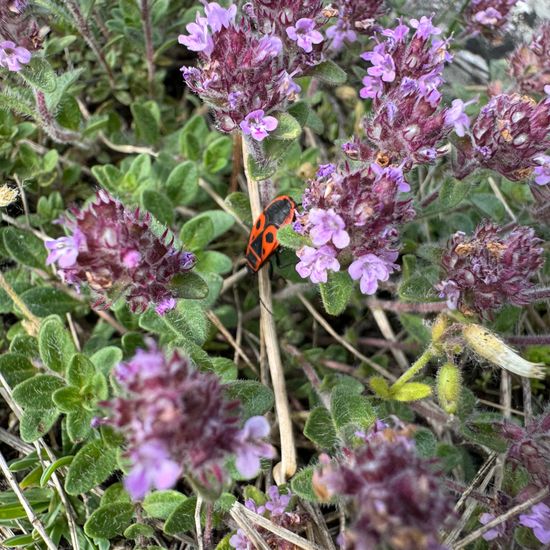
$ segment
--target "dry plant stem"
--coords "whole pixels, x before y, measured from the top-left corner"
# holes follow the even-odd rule
[[[454,509],[457,513],[463,504],[474,490],[478,483],[486,474],[492,467],[497,457],[496,453],[491,453],[486,460],[468,487],[463,493],[455,505]]]
[[[397,313],[437,313],[445,310],[447,306],[444,302],[410,303],[402,302],[391,300],[382,300],[375,298],[367,298],[367,304],[370,309],[376,308]]]
[[[525,422],[527,424],[531,422],[533,414],[532,404],[531,382],[527,377],[522,377],[523,405],[524,406]]]
[[[467,523],[472,514],[478,506],[477,501],[471,500],[466,507],[458,523],[444,541],[444,546],[449,546],[456,540]],[[490,482],[493,477],[496,466],[492,466],[479,486],[478,492],[481,492],[485,491]]]
[[[324,516],[319,509],[317,504],[312,504],[304,500],[301,504],[304,510],[311,516],[314,528],[318,533],[318,538],[320,539],[323,546],[326,550],[336,550],[336,547],[333,542]]]
[[[258,372],[256,366],[252,362],[243,350],[241,346],[235,340],[232,335],[225,327],[221,321],[216,315],[215,313],[210,310],[208,310],[206,314],[209,319],[216,328],[222,335],[229,344],[233,347],[235,351],[245,362],[253,371],[256,375]]]
[[[8,295],[19,309],[28,322],[27,331],[33,336],[37,336],[40,326],[40,321],[28,308],[8,282],[6,280],[0,271],[0,286]]]
[[[68,10],[71,14],[78,30],[85,41],[96,56],[105,70],[110,84],[113,89],[116,85],[112,71],[92,32],[77,3],[73,0],[65,0],[65,4]]]
[[[282,362],[278,342],[274,318],[272,314],[273,308],[271,285],[267,265],[258,271],[259,297],[261,307],[260,316],[260,332],[265,343],[271,379],[275,397],[275,406],[279,425],[281,444],[281,469],[275,479],[278,484],[284,483],[286,479],[294,475],[297,469],[296,452],[291,418]],[[247,169],[248,145],[247,141],[243,139],[243,158],[253,219],[260,214],[262,209],[258,185],[250,176]]]
[[[198,546],[199,550],[203,550],[204,548],[203,540],[202,536],[201,519],[201,512],[203,501],[202,497],[198,494],[196,504],[194,517],[195,521],[195,526]]]
[[[146,60],[148,73],[149,94],[152,98],[154,94],[154,80],[155,76],[154,53],[152,34],[151,18],[149,0],[141,0],[141,15],[145,41]]]
[[[503,523],[509,519],[516,516],[522,512],[527,510],[547,497],[550,493],[550,488],[544,488],[526,501],[512,508],[505,513],[497,517],[473,532],[459,541],[453,546],[453,550],[458,550],[477,540],[485,533],[495,527]]]
[[[0,442],[4,443],[9,446],[16,450],[22,454],[28,454],[34,451],[32,446],[24,442],[16,436],[12,434],[5,429],[0,427]]]
[[[488,178],[488,182],[492,190],[496,196],[503,206],[505,210],[514,223],[518,221],[514,213],[511,209],[504,197],[497,184],[493,178],[490,175]]]
[[[510,373],[501,368],[500,400],[502,407],[504,419],[510,419],[512,406],[512,382]],[[498,459],[493,490],[494,497],[496,497],[501,489],[505,473],[506,451],[498,457]]]
[[[16,182],[22,202],[25,216],[27,229],[31,227],[30,220],[30,216],[29,211],[28,204],[25,191],[21,181],[14,173],[14,178]]]
[[[4,476],[14,492],[26,513],[29,520],[41,537],[46,545],[51,550],[57,550],[57,546],[53,542],[48,535],[43,525],[35,514],[32,508],[19,486],[16,479],[9,469],[8,465],[2,453],[0,451],[0,468]]]
[[[391,381],[395,381],[396,377],[386,369],[359,352],[359,351],[342,337],[336,333],[336,332],[328,322],[322,317],[308,300],[302,295],[298,293],[298,297],[309,312],[326,331],[337,341],[351,353],[360,360],[368,365],[384,377]]]
[[[37,111],[37,121],[42,128],[50,137],[55,142],[63,144],[72,143],[78,147],[82,147],[81,140],[81,136],[77,133],[60,127],[52,114],[48,109],[45,96],[43,92],[36,90],[34,92]]]
[[[237,509],[252,522],[256,524],[285,540],[304,550],[321,550],[321,548],[315,544],[310,543],[309,541],[282,527],[276,525],[266,518],[248,509],[238,502],[237,502],[232,506]]]
[[[239,176],[241,172],[242,166],[242,135],[239,133],[235,133],[233,139],[232,171],[229,190],[231,194],[232,193],[238,191],[239,187]]]
[[[252,543],[255,548],[261,550],[271,550],[264,540],[259,534],[251,525],[247,517],[240,509],[240,508],[234,505],[230,511],[231,518],[236,522],[238,527],[243,530],[246,536]]]
[[[373,307],[371,310],[374,319],[382,335],[390,342],[396,342],[397,339],[386,314],[382,309]],[[409,367],[409,363],[403,351],[397,348],[390,347],[390,351],[403,371]]]

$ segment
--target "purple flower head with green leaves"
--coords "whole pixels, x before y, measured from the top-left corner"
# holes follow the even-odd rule
[[[6,68],[12,72],[19,72],[24,66],[30,62],[32,55],[30,51],[24,47],[18,46],[10,40],[0,41],[0,67]]]
[[[122,432],[126,439],[127,455],[132,467],[124,484],[134,499],[141,499],[151,488],[168,489],[184,474],[202,486],[219,490],[227,477],[224,465],[230,455],[236,455],[236,466],[243,477],[252,477],[259,472],[260,458],[273,458],[274,448],[263,440],[269,435],[269,426],[263,417],[250,417],[240,430],[239,402],[225,398],[223,386],[214,374],[195,370],[186,359],[176,352],[167,357],[149,340],[147,350],[139,350],[130,360],[117,365],[115,375],[121,389],[120,395],[103,404],[109,412],[106,422]]]
[[[250,112],[240,124],[240,127],[244,135],[249,135],[257,141],[263,141],[269,134],[277,128],[278,124],[278,120],[272,116],[266,116],[263,110],[260,109]]]
[[[315,29],[315,21],[308,18],[301,18],[296,22],[294,26],[287,27],[286,32],[289,39],[297,43],[297,46],[307,53],[313,52],[313,46],[322,43],[324,39],[323,35]]]
[[[81,209],[74,207],[62,222],[70,234],[45,243],[49,252],[46,263],[58,265],[58,273],[63,280],[77,287],[86,286],[91,289],[94,300],[94,307],[108,307],[118,299],[124,297],[133,312],[143,312],[150,306],[156,307],[158,313],[163,314],[176,306],[177,291],[171,286],[175,276],[190,271],[195,264],[195,256],[189,252],[177,249],[173,245],[174,237],[168,237],[168,229],[159,237],[152,229],[152,220],[149,214],[141,215],[140,211],[127,209],[120,202],[104,191],[99,191],[95,201]]]
[[[228,28],[234,21],[237,13],[237,6],[233,4],[227,9],[222,7],[216,2],[207,3],[205,2],[205,12],[208,23],[214,33],[221,30],[222,27]]]
[[[523,514],[519,516],[519,521],[521,525],[532,529],[534,534],[538,541],[545,545],[550,544],[550,507],[545,502],[541,502],[534,505],[528,514]]]

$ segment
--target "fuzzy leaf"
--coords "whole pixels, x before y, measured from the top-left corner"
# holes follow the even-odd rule
[[[29,409],[24,411],[20,421],[20,434],[23,441],[31,443],[44,436],[54,425],[59,415],[59,411],[55,408],[41,410],[37,409]]]
[[[207,283],[196,273],[190,272],[176,274],[169,283],[170,288],[178,298],[197,300],[206,298],[210,292]]]
[[[30,378],[36,374],[36,370],[28,358],[23,355],[16,353],[5,353],[0,356],[0,372],[7,382],[10,387],[16,386],[20,383]]]
[[[62,372],[66,369],[73,354],[76,353],[76,348],[69,333],[58,318],[52,317],[44,321],[41,325],[38,337],[38,341],[40,357],[45,365],[52,370],[58,372]]]
[[[94,511],[84,525],[84,530],[87,535],[93,538],[98,538],[111,539],[118,535],[122,534],[131,522],[133,514],[134,508],[132,504],[119,502],[103,506]]]
[[[179,533],[184,533],[194,528],[195,524],[194,513],[195,515],[196,500],[195,496],[187,499],[185,501],[178,505],[168,517],[164,526],[164,533],[171,535],[175,535]]]
[[[309,501],[316,502],[319,500],[315,493],[312,483],[313,474],[315,470],[315,466],[308,466],[294,475],[291,481],[291,489],[294,494],[303,499]]]
[[[331,450],[337,444],[338,438],[332,417],[329,411],[324,407],[317,407],[311,411],[304,428],[304,435],[322,449],[327,450]]]
[[[344,84],[347,79],[347,73],[331,60],[326,60],[313,67],[308,74],[317,78],[323,82],[332,86],[338,86]]]
[[[44,269],[47,253],[43,241],[30,232],[13,227],[7,227],[2,232],[3,239],[5,247],[9,254],[18,262],[29,267],[39,269]]]
[[[160,222],[168,226],[172,224],[174,220],[174,212],[172,203],[166,195],[153,190],[144,190],[142,194],[142,201],[143,207],[153,215]]]
[[[277,234],[277,239],[280,245],[291,249],[296,250],[304,246],[311,245],[311,242],[309,238],[296,233],[292,227],[292,224],[288,224],[283,226],[278,229]]]
[[[203,163],[204,167],[209,174],[214,174],[222,170],[227,166],[231,157],[233,145],[232,139],[227,136],[220,136],[220,137],[211,142],[206,149],[203,156]]]
[[[179,492],[174,490],[166,490],[152,492],[145,496],[142,506],[146,513],[151,517],[164,520],[168,518],[175,509],[182,503],[187,500],[186,496]]]
[[[78,411],[82,406],[82,398],[80,394],[79,388],[72,386],[66,386],[68,387],[63,387],[55,391],[52,395],[52,399],[57,408],[62,412],[67,413]]]
[[[123,354],[121,349],[114,346],[107,346],[93,354],[90,359],[98,370],[98,371],[107,376],[111,373],[116,365],[122,361]]]
[[[379,376],[374,376],[369,379],[369,385],[373,392],[379,397],[383,399],[387,399],[390,398],[390,387],[387,381],[383,378]]]
[[[362,428],[366,428],[372,424],[376,418],[376,413],[373,407],[367,398],[361,395],[349,395],[345,388],[340,387],[336,387],[331,394],[331,413],[337,428],[341,429],[350,424],[356,425]]]
[[[17,385],[13,390],[13,398],[17,404],[24,409],[45,410],[55,408],[52,398],[53,392],[64,386],[64,382],[55,376],[39,374]]]
[[[331,315],[336,316],[341,314],[345,309],[351,298],[354,286],[352,279],[345,270],[340,272],[329,272],[327,283],[322,283],[319,285],[324,308]]]
[[[80,407],[78,410],[67,414],[67,421],[66,425],[68,434],[71,441],[75,443],[85,440],[90,434],[92,430],[91,424],[92,420],[95,415],[93,411],[90,411]]]
[[[96,440],[87,444],[79,450],[70,466],[66,479],[65,486],[66,491],[71,495],[77,495],[89,491],[107,479],[112,473],[116,467],[116,450],[105,446],[102,441]]]
[[[84,386],[89,383],[95,374],[95,365],[85,355],[78,353],[72,357],[67,373],[67,380],[69,384],[81,388]]]
[[[417,382],[409,382],[395,389],[391,389],[390,393],[390,397],[398,401],[406,402],[419,400],[429,396],[432,394],[432,389],[429,385]]]
[[[24,67],[20,74],[31,86],[39,89],[43,92],[51,93],[55,91],[57,85],[55,73],[48,62],[42,56],[33,56],[30,63]]]
[[[166,191],[168,196],[175,205],[186,205],[192,202],[197,194],[199,188],[198,183],[198,172],[196,164],[191,161],[184,161],[173,169],[166,182]]]
[[[282,112],[275,115],[278,121],[278,127],[270,134],[269,138],[279,140],[293,140],[298,138],[302,131],[300,124],[291,114]]]
[[[63,315],[75,309],[80,303],[64,292],[58,289],[49,287],[34,287],[23,293],[21,297],[31,312],[38,317],[46,317],[52,314],[56,314]]]
[[[274,401],[273,393],[269,388],[258,382],[250,380],[238,380],[228,383],[225,387],[225,392],[229,399],[237,399],[241,401],[243,411],[242,418],[246,419],[258,415],[263,415],[273,407]]]

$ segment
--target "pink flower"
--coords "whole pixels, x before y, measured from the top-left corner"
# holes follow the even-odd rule
[[[449,126],[454,126],[455,132],[459,137],[463,137],[468,129],[470,124],[469,119],[465,111],[465,107],[473,102],[474,100],[469,101],[465,103],[460,99],[453,99],[451,108],[445,112],[445,123]]]
[[[376,293],[379,281],[387,281],[389,277],[398,267],[393,261],[397,258],[398,252],[390,251],[385,254],[387,258],[379,257],[370,253],[363,256],[354,261],[348,268],[348,272],[353,280],[360,280],[360,289],[363,294],[372,295]]]
[[[534,168],[535,182],[538,185],[546,185],[550,183],[550,156],[545,155],[541,155],[536,159],[541,165]]]
[[[416,35],[421,38],[428,39],[432,35],[438,35],[442,33],[441,29],[432,25],[432,18],[430,17],[422,16],[420,20],[414,19],[410,19],[410,26],[416,29]]]
[[[86,239],[84,235],[80,230],[76,229],[72,236],[58,238],[54,240],[46,241],[45,245],[48,249],[50,251],[46,260],[46,265],[50,265],[57,262],[58,266],[65,269],[74,266],[76,263],[80,248],[86,248]]]
[[[301,18],[296,22],[295,26],[288,27],[286,30],[287,36],[293,41],[297,42],[297,45],[307,53],[312,52],[312,44],[320,44],[324,40],[323,36],[319,31],[315,30],[315,23],[312,19],[306,18]]]
[[[207,17],[207,21],[213,32],[218,32],[223,27],[228,28],[235,18],[237,10],[237,5],[231,5],[227,10],[214,1],[205,5],[205,12]]]
[[[276,455],[273,446],[261,440],[268,437],[271,429],[269,424],[265,418],[261,416],[256,416],[248,419],[245,424],[238,437],[240,445],[236,452],[236,467],[240,474],[247,478],[252,478],[256,476],[260,469],[260,458],[272,458]]]
[[[131,453],[131,459],[133,463],[133,467],[124,481],[124,486],[134,500],[138,500],[144,497],[147,492],[153,487],[158,490],[165,490],[174,486],[181,475],[183,469],[175,461],[169,458],[169,455],[164,445],[159,441],[151,441],[146,443]]]
[[[482,536],[483,539],[487,541],[491,541],[505,534],[506,528],[505,523],[502,523],[485,532]],[[484,525],[495,519],[495,515],[488,513],[483,513],[479,518],[480,524]]]
[[[378,78],[374,78],[370,76],[365,76],[362,81],[364,87],[360,91],[360,97],[364,99],[380,97],[384,90],[384,86],[382,81]]]
[[[208,29],[208,22],[207,18],[202,17],[197,14],[196,21],[186,25],[186,29],[189,33],[189,35],[179,35],[178,40],[179,43],[186,46],[190,51],[203,52],[209,57],[212,52],[214,47],[212,39]]]
[[[373,52],[365,52],[360,56],[365,60],[371,62],[373,66],[367,69],[368,74],[375,77],[380,77],[383,82],[393,82],[396,76],[394,60],[391,55],[385,53],[383,44],[377,46]]]
[[[341,216],[335,213],[334,209],[322,210],[324,209],[314,208],[308,213],[309,221],[313,226],[310,232],[311,237],[314,245],[318,247],[326,244],[331,241],[337,248],[342,249],[349,245],[350,241],[349,235],[345,229],[345,223]]]
[[[326,283],[328,279],[328,271],[340,271],[340,264],[336,258],[336,250],[328,244],[318,249],[308,246],[304,246],[296,252],[301,261],[296,265],[296,270],[302,278],[309,278],[314,283]]]
[[[550,507],[542,501],[532,507],[529,514],[523,514],[518,517],[521,525],[531,528],[535,536],[541,543],[545,545],[550,543]]]
[[[258,141],[261,141],[267,137],[269,133],[275,130],[278,125],[278,120],[272,116],[266,116],[263,110],[260,109],[250,112],[240,124],[241,129],[245,135],[251,135],[252,138]]]
[[[0,42],[0,66],[6,68],[12,72],[19,72],[23,67],[21,66],[29,63],[31,59],[31,52],[23,47],[19,47],[12,41],[7,40]]]

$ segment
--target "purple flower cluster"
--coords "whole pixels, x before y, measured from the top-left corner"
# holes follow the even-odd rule
[[[550,146],[550,98],[543,99],[538,104],[531,98],[514,94],[502,94],[492,98],[487,105],[482,108],[472,127],[470,136],[459,143],[455,175],[459,178],[463,178],[478,168],[488,168],[496,171],[513,181],[525,180],[534,174],[538,185],[543,185],[549,182],[548,173],[550,169],[548,158],[544,154]]]
[[[512,75],[516,81],[520,90],[525,93],[537,93],[543,95],[545,86],[550,85],[550,22],[547,21],[542,23],[534,33],[530,43],[519,46],[510,58],[510,66]]]
[[[31,52],[25,48],[18,46],[12,41],[7,40],[0,42],[0,66],[8,69],[9,71],[16,72],[20,71],[24,65],[29,63],[31,59]]]
[[[228,401],[223,394],[223,388],[215,374],[193,370],[186,359],[175,352],[168,359],[150,342],[148,350],[139,350],[129,362],[119,364],[115,371],[115,377],[122,389],[122,395],[102,404],[110,410],[107,422],[121,431],[125,436],[128,448],[127,455],[131,463],[131,470],[125,481],[125,487],[134,499],[141,499],[151,488],[166,489],[173,486],[182,475],[186,475],[203,487],[220,486],[225,479],[224,462],[230,454],[236,454],[236,467],[244,477],[252,477],[259,472],[261,457],[273,458],[274,448],[262,440],[269,435],[269,425],[263,417],[252,417],[239,429],[239,401]]]
[[[134,211],[127,209],[117,200],[104,191],[99,191],[95,201],[82,209],[74,208],[62,223],[71,235],[46,242],[48,252],[47,265],[56,263],[61,277],[64,281],[77,287],[84,284],[88,285],[96,300],[93,307],[107,307],[123,295],[133,312],[144,312],[149,305],[155,305],[158,313],[163,314],[176,306],[176,296],[169,286],[174,276],[191,270],[196,259],[192,253],[178,250],[172,246],[173,238],[167,241],[167,230],[160,238],[152,231],[150,215],[140,216],[139,209]]]
[[[379,281],[387,281],[392,272],[399,268],[396,264],[398,231],[399,226],[413,218],[415,213],[410,200],[398,200],[399,192],[408,189],[399,170],[391,168],[383,169],[375,165],[358,172],[338,171],[331,165],[325,165],[319,170],[316,179],[310,181],[303,197],[303,211],[298,220],[300,233],[309,236],[313,246],[305,246],[296,252],[300,260],[296,268],[301,277],[310,279],[314,283],[327,282],[328,271],[339,271],[344,262],[352,279],[360,281],[361,291],[365,294],[375,294]]]
[[[468,32],[474,34],[481,34],[492,40],[498,39],[501,34],[505,31],[508,24],[511,10],[517,4],[518,0],[472,0],[468,5],[464,15],[466,22]]]
[[[214,2],[205,5],[205,17],[197,15],[196,21],[186,26],[187,34],[179,35],[179,42],[199,55],[199,67],[181,67],[183,77],[189,87],[213,108],[220,129],[228,133],[240,126],[244,133],[261,142],[276,126],[276,119],[265,114],[284,106],[287,101],[293,99],[300,89],[293,79],[309,67],[321,61],[323,36],[318,29],[323,21],[321,2],[317,0],[284,2],[284,9],[275,2],[264,3],[259,0],[245,5],[242,14],[237,19],[237,6],[232,4],[227,10]]]
[[[264,504],[259,505],[252,499],[245,500],[245,507],[254,512],[267,518],[276,525],[290,530],[304,522],[302,515],[296,512],[288,511],[292,496],[291,492],[281,494],[277,486],[273,485],[267,489],[267,498]],[[279,550],[292,550],[296,547],[287,541],[280,538],[268,531],[260,528],[259,531],[262,536],[270,548],[275,548]],[[238,529],[236,534],[231,537],[229,541],[230,545],[236,550],[253,550],[254,546],[246,536],[243,530]]]
[[[533,228],[517,227],[505,234],[499,227],[489,222],[483,222],[476,229],[472,236],[468,237],[461,231],[453,235],[440,261],[446,278],[436,286],[442,298],[446,298],[448,307],[452,309],[458,309],[467,314],[476,313],[490,318],[494,312],[506,304],[523,305],[530,303],[528,292],[533,286],[531,281],[544,262],[544,253],[540,239],[536,238]]]
[[[358,34],[364,34],[370,32],[375,29],[375,19],[382,15],[384,11],[384,4],[383,0],[340,0],[335,3],[337,14],[337,22],[329,27],[326,32],[327,37],[331,40],[330,48],[334,50],[338,50],[342,49],[345,43],[351,43],[356,42],[358,38]]]
[[[469,126],[469,121],[464,111],[465,103],[455,99],[451,108],[441,108],[441,95],[440,88],[443,83],[442,73],[445,63],[451,61],[452,57],[448,50],[449,40],[440,38],[442,30],[433,25],[431,18],[423,16],[420,20],[412,19],[409,26],[399,20],[396,27],[381,30],[377,36],[377,42],[372,51],[364,52],[361,57],[370,63],[360,93],[361,97],[373,101],[371,114],[364,119],[365,141],[354,145],[351,149],[353,156],[363,161],[376,162],[382,167],[399,166],[406,171],[415,164],[430,163],[446,153],[443,141],[453,129],[461,136]]]
[[[320,461],[326,465],[314,475],[313,483],[316,491],[321,497],[347,497],[352,503],[355,510],[355,519],[345,537],[345,547],[357,550],[367,550],[381,546],[404,550],[416,550],[442,548],[438,542],[438,533],[452,518],[453,502],[444,491],[441,481],[441,475],[434,460],[420,459],[407,429],[392,429],[378,424],[372,433],[366,434],[362,445],[354,449],[345,449],[342,457],[331,462],[325,457]]]

